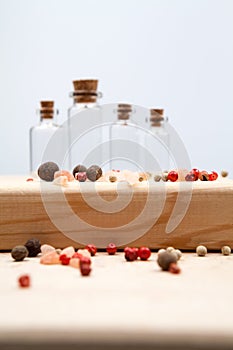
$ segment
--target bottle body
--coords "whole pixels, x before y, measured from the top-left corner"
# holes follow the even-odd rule
[[[130,119],[124,120],[119,119],[110,126],[110,170],[122,170],[139,171],[143,171],[142,161],[141,156],[142,152],[140,132],[140,128],[134,123]]]
[[[54,123],[53,119],[42,119],[39,125],[35,126],[30,129],[30,170],[33,176],[35,175],[39,166],[43,163],[41,162],[51,161],[56,162],[60,167],[61,163],[61,159],[64,143],[64,139],[62,133],[62,127]]]
[[[68,134],[69,146],[68,150],[69,166],[70,171],[78,164],[83,164],[88,167],[93,164],[102,165],[103,160],[101,147],[103,138],[102,131],[102,115],[101,108],[98,103],[75,103],[68,111]]]
[[[166,129],[164,125],[158,126],[150,126],[149,132],[145,136],[145,146],[146,150],[145,155],[145,166],[146,170],[152,173],[160,172],[165,171],[169,171],[170,167],[170,139],[169,134]]]

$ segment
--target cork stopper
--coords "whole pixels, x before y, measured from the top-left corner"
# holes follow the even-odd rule
[[[97,99],[98,94],[97,90],[98,86],[98,80],[94,79],[88,79],[84,80],[77,80],[73,81],[74,90],[73,95],[74,99],[76,103],[95,103]]]
[[[41,104],[40,111],[41,118],[45,119],[46,118],[53,118],[54,114],[54,101],[40,101],[40,106]]]
[[[122,104],[118,104],[117,112],[118,114],[118,119],[121,120],[128,120],[130,118],[130,114],[132,111],[132,106],[131,104],[127,104],[121,103]]]
[[[155,108],[157,109],[151,109],[150,112],[150,118],[151,126],[161,126],[161,125],[164,120],[164,109],[159,109]]]

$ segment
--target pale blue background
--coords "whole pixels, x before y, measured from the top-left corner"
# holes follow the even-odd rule
[[[233,1],[228,0],[98,0],[0,0],[0,116],[1,120],[0,135],[0,173],[27,173],[29,161],[28,132],[29,127],[37,122],[35,111],[40,99],[54,99],[62,114],[60,121],[66,120],[66,112],[71,103],[68,94],[72,89],[72,80],[82,77],[98,77],[100,81],[100,89],[104,94],[103,103],[126,101],[147,107],[164,106],[172,124],[182,137],[190,156],[193,166],[208,170],[215,169],[219,171],[224,168],[233,172]]]

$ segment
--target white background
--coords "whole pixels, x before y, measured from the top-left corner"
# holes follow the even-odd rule
[[[54,99],[61,112],[60,122],[66,119],[67,109],[71,103],[68,94],[72,89],[72,80],[82,77],[98,77],[100,81],[100,89],[104,94],[103,103],[126,101],[147,107],[164,106],[171,123],[183,139],[190,156],[193,166],[208,170],[215,170],[227,169],[233,175],[233,1],[229,0],[95,0],[0,0],[0,121],[0,174],[23,174],[29,171],[29,152],[28,129],[38,121],[35,111],[41,99]]]

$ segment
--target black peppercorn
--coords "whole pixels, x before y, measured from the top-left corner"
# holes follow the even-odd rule
[[[80,165],[75,166],[73,170],[73,175],[75,178],[75,174],[81,172],[83,173],[87,171],[87,169],[84,165],[78,164]]]
[[[41,179],[46,181],[48,182],[52,182],[54,179],[54,173],[57,171],[59,171],[59,168],[57,164],[53,162],[48,162],[41,164],[39,168],[38,169],[38,175]]]
[[[94,182],[95,181],[99,179],[102,175],[102,169],[100,167],[96,165],[93,165],[89,167],[86,172],[87,177],[89,180]]]
[[[159,254],[158,255],[157,261],[158,265],[163,269],[161,270],[168,271],[169,269],[169,267],[171,263],[176,263],[178,259],[177,260],[177,255],[172,252],[164,251],[166,252],[162,252]]]
[[[26,257],[27,257],[29,253],[26,247],[24,246],[16,246],[12,249],[11,254],[12,258],[17,261],[21,261]]]
[[[41,248],[41,244],[39,240],[35,238],[31,238],[33,239],[29,239],[25,244],[26,249],[27,247],[28,252],[28,256],[31,257],[36,257],[41,251],[40,246]]]

